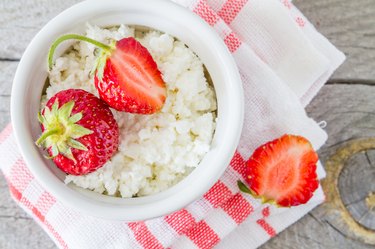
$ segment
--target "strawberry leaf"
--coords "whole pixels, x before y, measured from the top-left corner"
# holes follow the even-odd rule
[[[252,191],[245,185],[242,181],[238,180],[237,183],[238,186],[241,191],[242,192],[253,195]]]
[[[93,133],[92,131],[82,126],[76,124],[72,124],[72,129],[70,135],[70,137],[76,139]]]
[[[60,111],[59,112],[60,114],[62,119],[67,120],[68,120],[71,115],[71,113],[73,109],[74,105],[74,101],[70,101],[64,104],[64,105],[60,107]],[[55,105],[54,103],[53,107]]]
[[[51,158],[52,157],[56,157],[57,156],[59,152],[56,144],[54,144],[54,146],[53,144],[51,148],[52,154]]]
[[[112,48],[110,49],[101,49],[99,50],[99,54],[97,57],[93,67],[91,71],[91,75],[97,74],[96,75],[101,82],[104,75],[104,72],[106,64],[108,58],[111,54],[113,50],[114,50],[116,45],[116,41],[112,41],[110,47]]]
[[[60,154],[76,162],[71,150],[71,148],[87,151],[87,147],[76,140],[74,140],[93,133],[94,132],[76,123],[77,122],[82,119],[82,113],[71,114],[74,107],[74,101],[70,101],[66,103],[59,108],[59,103],[57,97],[51,108],[45,107],[43,114],[38,113],[38,120],[43,124],[44,131],[36,142],[37,146],[42,146],[46,148],[51,148],[51,158],[53,158]]]
[[[86,146],[76,140],[72,139],[69,139],[68,141],[68,145],[73,148],[86,151],[88,150]]]
[[[77,113],[75,114],[69,118],[69,122],[74,123],[75,123],[82,119],[82,113]]]

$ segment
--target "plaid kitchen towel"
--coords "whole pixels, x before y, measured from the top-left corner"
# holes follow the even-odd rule
[[[0,166],[8,182],[11,194],[18,204],[38,222],[60,248],[241,248],[256,248],[300,218],[325,199],[321,187],[316,191],[313,197],[307,204],[291,208],[279,208],[262,204],[251,196],[240,193],[236,184],[238,179],[244,180],[245,163],[256,147],[285,133],[298,134],[306,137],[311,141],[315,149],[319,149],[326,141],[327,135],[314,120],[307,117],[304,108],[316,94],[332,73],[344,61],[344,55],[326,40],[288,0],[174,0],[197,14],[215,29],[225,42],[236,61],[242,78],[245,95],[245,114],[244,127],[238,148],[230,164],[224,174],[207,193],[198,200],[183,209],[166,216],[145,221],[128,223],[121,221],[109,221],[82,214],[65,206],[41,186],[27,168],[18,150],[10,124],[0,135]],[[319,164],[318,173],[320,178],[324,177],[325,172]]]

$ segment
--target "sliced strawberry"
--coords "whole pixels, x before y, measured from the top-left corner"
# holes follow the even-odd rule
[[[156,63],[146,48],[133,38],[124,38],[116,43],[116,47],[108,58],[103,73],[102,78],[97,74],[95,78],[95,84],[102,99],[108,103],[113,108],[120,111],[124,111],[133,113],[148,114],[155,113],[161,109],[166,99],[166,91],[165,84],[157,67]]]
[[[246,179],[253,194],[262,198],[264,202],[274,202],[280,206],[286,207],[299,205],[305,203],[312,197],[313,193],[317,188],[319,184],[316,172],[316,164],[318,160],[318,155],[313,149],[309,141],[303,137],[291,135],[284,135],[282,137],[267,143],[257,148],[251,157],[247,162],[247,171],[248,179]]]
[[[142,114],[151,114],[160,110],[165,102],[167,93],[165,85],[156,63],[147,49],[132,37],[122,39],[111,44],[107,45],[87,37],[75,34],[68,34],[60,37],[53,43],[50,49],[48,57],[49,68],[51,69],[53,64],[53,55],[58,45],[63,42],[70,39],[75,39],[91,43],[100,49],[100,56],[97,57],[95,68],[95,85],[101,98],[111,107],[119,111]]]

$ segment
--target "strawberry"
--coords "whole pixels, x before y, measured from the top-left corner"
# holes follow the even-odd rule
[[[133,38],[124,38],[116,43],[116,48],[111,54],[106,61],[103,73],[98,70],[95,76],[95,85],[102,99],[108,103],[113,108],[120,111],[124,111],[132,113],[147,114],[155,113],[161,109],[166,99],[166,88],[156,64],[148,50]]]
[[[156,63],[147,49],[132,37],[122,39],[111,44],[107,45],[80,35],[69,34],[58,38],[51,47],[49,55],[49,64],[51,69],[52,63],[52,58],[56,47],[62,42],[68,39],[76,39],[85,41],[93,44],[101,49],[99,57],[97,59],[95,67],[95,77],[94,82],[100,96],[109,106],[119,111],[142,114],[151,114],[159,111],[165,103],[166,97],[166,87]]]
[[[90,93],[79,89],[71,89],[61,91],[48,100],[46,106],[38,116],[43,133],[36,142],[37,146],[42,146],[47,149],[50,156],[58,167],[66,173],[74,175],[83,175],[94,171],[104,165],[118,149],[119,139],[119,132],[117,123],[107,104]]]
[[[275,140],[267,143],[257,148],[246,164],[247,174],[247,180],[250,190],[241,182],[238,183],[241,191],[250,193],[256,197],[261,197],[263,202],[267,202],[274,203],[280,206],[285,207],[295,206],[306,203],[312,197],[313,193],[318,187],[319,183],[317,178],[316,169],[316,164],[318,160],[318,155],[313,149],[309,141],[305,137],[290,135],[285,135]]]

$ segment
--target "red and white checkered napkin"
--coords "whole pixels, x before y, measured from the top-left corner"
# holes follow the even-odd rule
[[[241,139],[238,149],[226,171],[219,181],[200,199],[181,210],[167,216],[141,222],[128,223],[120,221],[108,221],[81,214],[65,206],[49,193],[37,182],[24,163],[18,151],[10,124],[0,136],[0,166],[8,181],[12,196],[45,230],[60,248],[213,248],[254,248],[259,246],[301,217],[324,200],[324,195],[320,187],[308,204],[292,208],[277,208],[262,204],[248,195],[241,194],[236,185],[236,180],[244,178],[244,163],[256,147],[285,133],[299,134],[309,138],[316,150],[326,141],[326,134],[315,121],[307,117],[303,107],[309,102],[336,68],[343,62],[345,56],[319,34],[300,12],[287,0],[174,0],[199,15],[218,32],[234,56],[242,77],[245,94],[245,121]],[[319,165],[318,173],[320,177],[324,177],[324,169]]]

